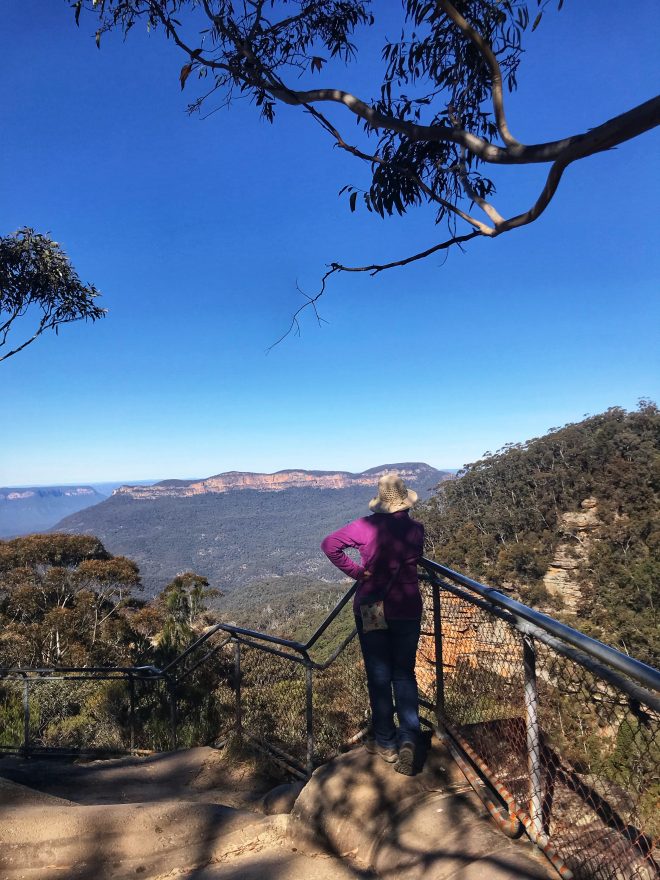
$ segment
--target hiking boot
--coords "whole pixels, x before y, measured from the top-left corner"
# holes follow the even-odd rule
[[[365,740],[365,749],[372,754],[376,754],[388,763],[393,763],[397,761],[399,756],[395,747],[385,747],[380,745],[373,739]]]
[[[408,776],[412,776],[414,772],[415,754],[415,747],[413,743],[409,742],[403,742],[398,751],[398,759],[394,767],[395,771]]]

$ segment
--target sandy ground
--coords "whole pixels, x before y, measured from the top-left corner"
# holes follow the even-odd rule
[[[146,803],[176,798],[181,800],[222,804],[239,808],[254,808],[264,793],[277,784],[277,780],[263,772],[253,760],[227,760],[223,751],[208,746],[142,757],[134,757],[73,763],[65,760],[36,758],[27,760],[11,756],[0,758],[0,779],[9,780],[80,805]]]
[[[260,801],[275,783],[255,761],[239,760],[209,747],[148,756],[82,763],[7,757],[0,759],[0,880],[263,880],[343,880],[381,877],[396,880],[544,880],[549,876],[545,863],[525,844],[508,841],[484,816],[483,808],[440,746],[433,747],[421,772],[413,778],[403,777],[380,759],[359,748],[318,769],[303,791],[292,814],[263,815]]]

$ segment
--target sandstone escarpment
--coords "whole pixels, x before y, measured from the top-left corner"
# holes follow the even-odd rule
[[[52,498],[65,497],[95,496],[99,494],[93,488],[81,486],[79,487],[49,487],[29,489],[19,488],[6,488],[0,489],[0,501],[22,501],[30,499],[54,497]]]
[[[374,486],[382,475],[395,471],[409,484],[416,484],[422,481],[428,489],[445,479],[451,478],[454,474],[436,470],[424,463],[385,465],[359,473],[323,471],[310,471],[301,469],[280,471],[271,474],[233,471],[216,475],[205,479],[192,481],[169,480],[150,486],[121,486],[112,494],[128,496],[137,499],[150,499],[166,497],[188,497],[207,494],[216,494],[239,490],[276,491],[297,488],[328,489],[343,489],[358,486]]]

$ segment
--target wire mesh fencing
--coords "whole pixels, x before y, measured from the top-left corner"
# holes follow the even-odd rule
[[[281,640],[277,646],[259,641],[258,634],[252,632],[246,639],[237,634],[233,644],[237,659],[234,680],[236,703],[236,729],[297,775],[309,776],[315,767],[333,757],[365,731],[368,723],[368,699],[365,676],[355,635],[352,611],[346,603],[305,645]]]
[[[26,728],[24,713],[24,704],[25,690],[22,680],[6,679],[0,681],[0,749],[16,750],[21,748],[25,740]]]
[[[647,880],[659,876],[657,839],[660,828],[660,718],[657,697],[626,676],[527,622],[456,585],[438,580],[425,587],[427,608],[432,608],[435,595],[437,625],[434,636],[421,637],[419,660],[420,680],[434,693],[441,725],[496,791],[513,807],[533,840],[555,855],[565,874],[592,880]]]
[[[321,764],[335,756],[365,733],[369,725],[369,703],[366,680],[358,641],[355,637],[339,656],[327,668],[314,671],[313,711],[314,717],[314,763]]]
[[[65,754],[93,753],[106,754],[162,750],[172,746],[172,707],[170,690],[162,680],[119,674],[100,676],[82,672],[64,675],[24,673],[15,677],[4,677],[0,682],[0,749],[7,752]]]
[[[259,647],[238,643],[240,651],[240,678],[237,684],[237,706],[239,731],[247,735],[256,745],[267,749],[299,771],[304,771],[308,762],[307,712],[308,670],[293,653],[288,657],[266,651]]]

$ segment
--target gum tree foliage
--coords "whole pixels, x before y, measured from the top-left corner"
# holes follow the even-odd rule
[[[220,590],[210,588],[206,578],[191,572],[186,572],[175,577],[161,593],[158,601],[163,611],[164,622],[160,647],[167,655],[167,651],[174,656],[194,639],[196,630],[205,611],[207,600],[221,596]]]
[[[380,216],[402,214],[423,204],[434,207],[436,224],[447,224],[449,236],[419,252],[384,263],[353,266],[331,262],[319,292],[305,304],[314,306],[331,274],[347,271],[375,273],[411,262],[477,237],[494,238],[537,220],[553,198],[566,167],[578,160],[613,147],[654,127],[660,120],[660,97],[653,98],[607,121],[594,120],[594,127],[549,142],[521,143],[506,121],[505,94],[515,89],[525,33],[536,28],[549,5],[561,9],[564,0],[403,0],[399,37],[382,45],[382,77],[379,92],[371,96],[340,89],[348,76],[344,69],[362,62],[355,41],[358,31],[373,24],[381,6],[366,0],[78,0],[72,4],[77,23],[84,9],[97,19],[96,43],[100,47],[104,33],[117,30],[125,35],[137,24],[161,32],[179,48],[183,62],[179,76],[181,89],[199,76],[199,90],[189,110],[214,110],[240,96],[251,100],[262,117],[272,123],[281,104],[297,106],[325,130],[336,145],[367,165],[366,182],[362,187],[344,186],[351,211],[360,205]],[[498,166],[539,164],[547,168],[547,177],[534,203],[505,218],[493,202]]]
[[[66,664],[160,663],[164,657],[171,659],[200,633],[213,618],[207,619],[207,602],[221,595],[220,591],[210,588],[206,579],[192,572],[180,573],[149,603],[136,596],[142,588],[138,566],[129,558],[109,554],[99,539],[93,536],[56,533],[31,535],[0,542],[0,667],[20,663],[27,666]]]
[[[85,535],[52,534],[27,536],[0,543],[0,665],[20,664],[31,666],[120,662],[130,654],[129,644],[134,641],[130,625],[130,611],[136,607],[131,594],[140,587],[138,567],[130,559],[110,556],[97,538]]]
[[[108,553],[98,537],[60,533],[27,536],[0,542],[0,718],[0,745],[15,745],[23,736],[22,698],[15,682],[3,680],[3,667],[35,667],[164,665],[216,619],[206,610],[206,600],[217,595],[204,578],[189,572],[176,576],[160,595],[147,603],[136,595],[141,588],[138,566],[131,560]],[[36,746],[126,748],[129,742],[129,694],[125,681],[88,681],[84,679],[43,682],[31,690],[31,737]],[[221,710],[215,692],[227,679],[226,659],[218,653],[177,685],[180,745],[205,744],[218,734]],[[155,681],[136,690],[137,741],[145,748],[168,748],[169,739],[169,706],[164,689]]]
[[[61,325],[83,319],[95,321],[105,316],[105,310],[96,305],[95,300],[100,294],[94,286],[82,284],[74,268],[58,243],[26,226],[13,234],[0,238],[0,362],[20,352],[47,330],[54,329],[56,333]]]
[[[453,568],[466,572],[495,586],[515,589],[524,601],[547,606],[548,598],[542,581],[560,542],[580,543],[580,536],[562,525],[563,513],[580,511],[582,502],[589,498],[596,502],[597,525],[588,540],[586,558],[574,572],[582,594],[578,609],[579,628],[657,666],[660,653],[658,610],[660,603],[660,412],[654,402],[642,400],[635,412],[614,408],[520,444],[512,444],[465,467],[457,480],[441,483],[437,493],[418,511],[426,526],[429,554]]]

